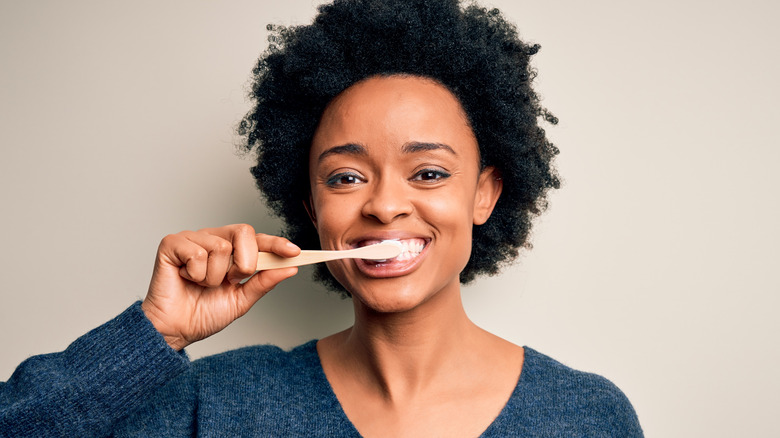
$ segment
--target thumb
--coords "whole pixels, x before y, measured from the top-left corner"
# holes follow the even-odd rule
[[[239,306],[242,314],[246,312],[261,298],[280,283],[280,282],[297,274],[299,268],[295,267],[288,267],[290,268],[274,269],[258,272],[248,280],[244,284],[240,286]]]

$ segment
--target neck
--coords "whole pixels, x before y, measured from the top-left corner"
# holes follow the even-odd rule
[[[435,385],[442,379],[452,375],[463,362],[465,352],[470,351],[467,347],[482,331],[468,319],[461,300],[459,284],[452,290],[437,294],[428,301],[406,312],[382,313],[373,311],[355,301],[355,326],[343,334],[343,344],[352,360],[356,362],[354,369],[362,374],[362,379],[378,389],[387,400],[397,400],[410,399],[430,385]]]

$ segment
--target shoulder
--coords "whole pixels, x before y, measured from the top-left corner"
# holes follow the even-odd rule
[[[507,407],[513,414],[507,419],[532,430],[545,430],[555,436],[614,436],[643,437],[635,411],[625,394],[613,383],[605,378],[596,374],[576,370],[530,348],[525,347],[525,359],[518,384]],[[530,436],[546,436],[544,433],[540,435],[531,433]]]
[[[600,399],[613,400],[617,402],[627,401],[621,390],[609,380],[599,375],[573,369],[552,358],[525,346],[525,360],[520,381],[539,390],[548,389],[560,394],[566,394],[583,403],[593,399]]]
[[[316,350],[316,341],[310,341],[287,351],[275,345],[261,345],[241,348],[202,358],[193,362],[193,370],[199,379],[208,379],[249,380],[254,381],[258,379],[281,378],[290,373],[300,373],[307,369],[315,369],[320,365]]]

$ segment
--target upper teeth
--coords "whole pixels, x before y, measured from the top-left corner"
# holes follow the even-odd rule
[[[407,239],[405,240],[400,240],[403,246],[403,250],[401,254],[395,259],[399,260],[407,260],[415,257],[419,255],[425,246],[425,242],[421,239]]]
[[[394,242],[398,242],[402,247],[402,253],[393,259],[381,260],[374,260],[380,263],[390,260],[408,260],[418,256],[426,246],[426,240],[421,238],[412,238],[408,239],[393,239]],[[378,240],[365,240],[360,243],[359,246],[364,246],[381,242]]]

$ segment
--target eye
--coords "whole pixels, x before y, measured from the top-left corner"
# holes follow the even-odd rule
[[[412,180],[416,181],[429,182],[435,182],[447,178],[451,176],[450,174],[442,170],[438,169],[422,169],[413,176]]]
[[[343,173],[338,173],[331,176],[326,180],[326,185],[330,187],[341,187],[359,184],[365,181],[363,179],[360,175],[354,173],[348,172],[341,172]]]

